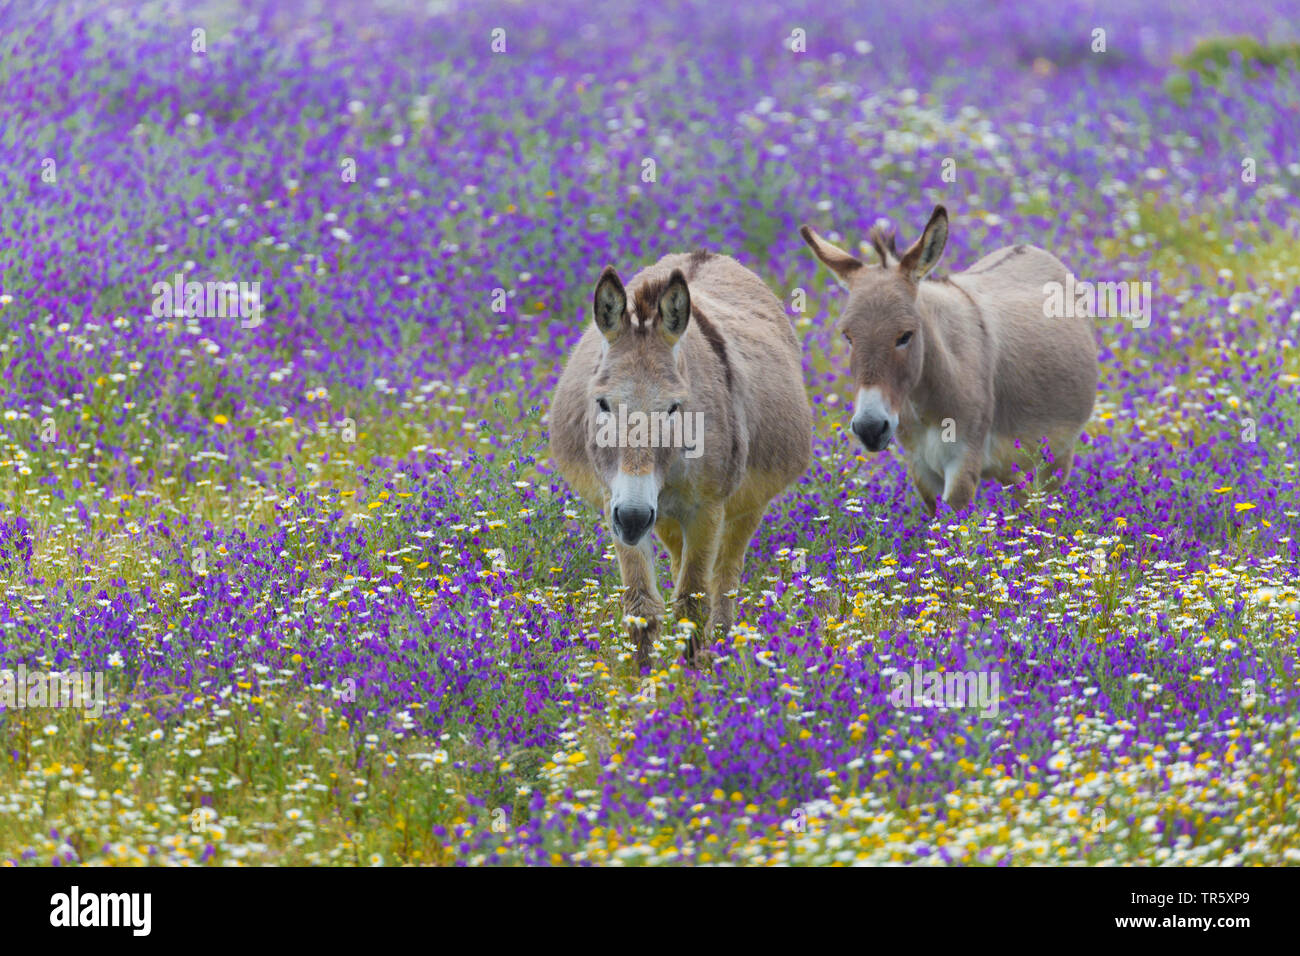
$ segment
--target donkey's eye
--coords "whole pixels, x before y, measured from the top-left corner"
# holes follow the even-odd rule
[[[604,413],[610,413],[611,409],[608,401],[604,398],[598,398],[597,403],[599,410]]]
[[[668,408],[668,414],[673,415],[681,410],[681,402],[675,402]]]
[[[897,339],[896,344],[897,347],[904,347],[911,341],[913,334],[910,330],[903,334]]]

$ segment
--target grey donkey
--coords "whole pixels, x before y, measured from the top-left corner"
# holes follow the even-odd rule
[[[851,346],[850,365],[857,396],[850,428],[869,452],[882,452],[896,435],[907,454],[911,478],[929,514],[935,514],[939,497],[955,510],[966,507],[982,478],[992,478],[1008,486],[1016,482],[1016,467],[1041,475],[1050,490],[1068,477],[1077,440],[1092,411],[1098,380],[1097,348],[1091,319],[1086,316],[1048,317],[1047,301],[1053,284],[1066,282],[1066,268],[1052,253],[1026,244],[1004,248],[983,257],[968,269],[938,281],[925,279],[943,253],[948,234],[947,211],[938,205],[918,241],[900,255],[893,238],[874,228],[869,237],[880,262],[867,264],[803,226],[800,234],[850,294],[836,326]],[[1050,447],[1050,461],[1042,465],[1041,443]]]
[[[804,472],[811,458],[812,418],[802,379],[800,347],[780,302],[758,277],[728,256],[701,251],[669,255],[635,275],[625,288],[613,267],[606,267],[595,286],[592,321],[573,350],[553,396],[549,414],[552,457],[572,488],[608,519],[622,576],[624,618],[635,641],[638,668],[648,667],[665,608],[656,583],[651,531],[663,542],[670,556],[675,614],[696,624],[685,653],[689,663],[707,666],[706,635],[724,636],[735,620],[737,594],[747,548],[770,501]]]

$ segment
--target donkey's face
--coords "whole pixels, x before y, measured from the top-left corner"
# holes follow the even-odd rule
[[[681,441],[683,416],[691,395],[675,348],[688,326],[691,311],[690,298],[684,275],[675,269],[667,281],[643,283],[631,304],[613,267],[604,269],[594,294],[594,320],[605,339],[601,361],[588,386],[588,450],[608,490],[612,531],[626,545],[636,545],[654,525],[658,514],[658,496],[668,474],[686,453]]]
[[[800,231],[819,259],[830,268],[849,290],[849,298],[836,327],[851,346],[850,369],[857,392],[851,429],[868,451],[879,452],[888,446],[899,424],[899,411],[921,379],[925,345],[922,323],[916,305],[918,284],[940,258],[947,236],[947,213],[941,205],[936,208],[921,238],[899,258],[892,239],[873,229],[870,239],[880,259],[880,266],[870,266],[821,238],[806,226]]]
[[[924,339],[915,305],[916,289],[895,271],[885,268],[868,269],[856,282],[836,328],[850,344],[850,372],[857,392],[851,429],[868,451],[879,452],[888,446],[898,425],[900,409],[920,379],[923,361]]]

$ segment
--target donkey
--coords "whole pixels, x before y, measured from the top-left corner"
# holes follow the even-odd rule
[[[675,615],[696,625],[685,652],[688,663],[706,667],[705,634],[724,635],[734,623],[736,597],[748,544],[771,500],[804,472],[811,458],[812,418],[802,379],[800,346],[780,302],[758,277],[728,256],[701,251],[669,255],[635,275],[626,291],[613,267],[605,267],[594,289],[593,319],[573,350],[553,396],[550,413],[550,445],[558,468],[576,492],[592,505],[602,508],[612,531],[624,589],[621,608],[636,646],[637,667],[647,668],[665,605],[657,589],[651,529],[669,550]],[[703,425],[693,448],[687,442],[655,440],[655,427],[636,429],[636,422],[680,423],[688,415]],[[635,426],[624,435],[619,425],[627,420]]]
[[[994,478],[1006,486],[1016,483],[1016,467],[1036,472],[1044,440],[1051,454],[1041,472],[1045,488],[1055,488],[1070,475],[1075,443],[1092,411],[1098,380],[1097,348],[1090,317],[1047,318],[1046,301],[1052,283],[1066,283],[1067,268],[1052,254],[1027,244],[1004,248],[982,258],[969,269],[938,281],[923,281],[942,255],[949,231],[946,209],[937,205],[920,239],[900,256],[893,237],[875,227],[869,237],[880,262],[869,266],[803,226],[801,236],[850,293],[837,326],[851,346],[850,368],[858,392],[850,428],[868,451],[882,452],[896,433],[908,456],[911,478],[930,516],[936,514],[938,497],[955,510],[970,503],[980,478]]]

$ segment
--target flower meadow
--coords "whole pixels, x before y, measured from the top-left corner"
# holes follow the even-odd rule
[[[0,861],[7,865],[1282,864],[1300,861],[1300,502],[1295,495],[1300,404],[1300,4],[951,2],[863,4],[281,2],[0,5],[0,673],[106,675],[103,711],[0,697]],[[683,666],[684,627],[666,620],[651,672],[634,667],[610,532],[556,473],[545,442],[548,400],[606,263],[628,276],[667,253],[700,247],[736,256],[784,300],[799,338],[815,427],[813,465],[772,507],[751,546],[733,632],[715,637],[712,674]],[[834,322],[846,297],[798,238],[801,222],[853,249],[880,220],[909,244],[940,201],[953,219],[941,275],[1015,242],[1050,248],[1081,278],[1151,283],[1151,321],[1096,320],[1103,380],[1067,485],[1018,507],[1008,491],[985,483],[970,508],[927,517],[896,449],[868,457],[848,430],[854,388]],[[995,706],[901,703],[892,692],[900,673],[990,677]],[[157,284],[244,283],[230,309],[184,295],[162,309]]]

